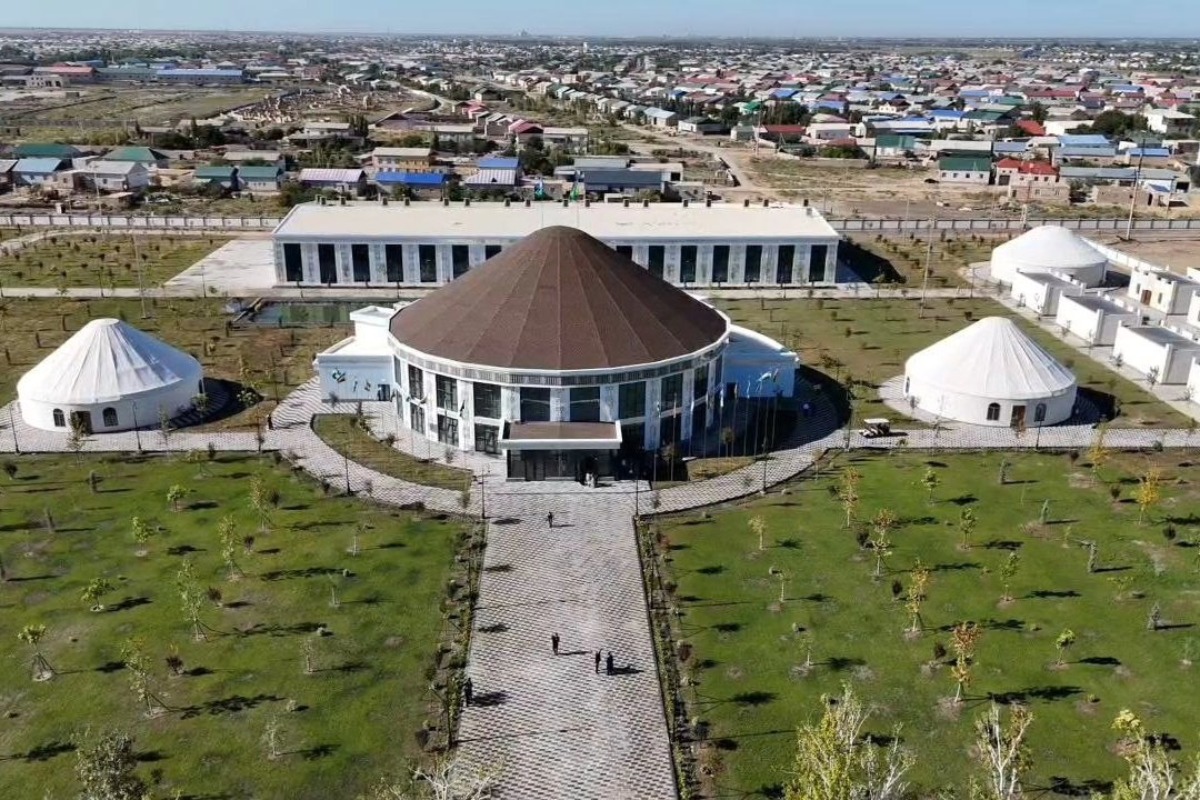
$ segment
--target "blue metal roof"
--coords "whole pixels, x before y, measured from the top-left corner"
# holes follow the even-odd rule
[[[56,158],[26,158],[18,160],[13,170],[14,172],[24,174],[47,174],[57,171],[61,165],[63,160]]]
[[[443,173],[415,173],[384,171],[376,174],[375,182],[379,184],[395,184],[415,186],[441,186],[447,181],[447,175]]]
[[[619,169],[590,169],[579,172],[580,179],[586,184],[626,185],[631,186],[660,186],[663,182],[662,173],[651,171]]]
[[[1099,134],[1066,134],[1058,136],[1058,140],[1061,146],[1066,147],[1108,147],[1112,145],[1107,137]]]
[[[1151,158],[1168,158],[1171,154],[1169,149],[1165,148],[1133,148],[1128,151],[1129,157],[1134,158],[1140,157]]]
[[[160,77],[243,77],[243,70],[217,69],[198,69],[176,68],[157,69],[156,74]]]
[[[518,157],[489,157],[480,159],[476,165],[481,169],[518,169],[520,163]]]

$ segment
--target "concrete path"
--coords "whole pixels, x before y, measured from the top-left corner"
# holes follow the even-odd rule
[[[574,483],[543,484],[536,493],[506,490],[500,483],[490,497],[488,540],[468,669],[476,701],[464,709],[459,732],[462,756],[470,763],[501,765],[501,800],[670,800],[676,796],[669,737],[663,709],[632,521],[633,500],[623,487],[586,491]],[[594,652],[613,653],[617,673],[596,672]],[[561,635],[559,655],[552,654],[551,634]],[[546,510],[555,511],[555,528],[547,527]]]

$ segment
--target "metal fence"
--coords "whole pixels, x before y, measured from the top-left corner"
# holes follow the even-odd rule
[[[207,230],[271,230],[279,224],[281,217],[263,216],[221,217],[217,216],[148,216],[117,214],[81,214],[38,212],[0,213],[0,227],[42,227],[168,230],[190,229]],[[839,232],[922,232],[932,229],[942,231],[1019,231],[1039,225],[1054,225],[1078,231],[1125,231],[1128,219],[1051,218],[983,218],[979,219],[916,219],[908,220],[886,219],[830,219],[829,223]],[[1134,221],[1133,231],[1200,231],[1200,219],[1145,219]]]

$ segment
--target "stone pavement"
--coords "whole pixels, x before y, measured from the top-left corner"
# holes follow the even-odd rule
[[[502,770],[498,799],[507,800],[668,800],[676,796],[668,730],[663,711],[632,518],[632,498],[623,486],[589,490],[572,483],[542,484],[538,492],[510,491],[498,481],[488,498],[489,530],[468,669],[476,701],[464,709],[459,732],[462,756],[470,763],[499,764]],[[593,652],[613,653],[618,674],[595,673]],[[561,637],[560,655],[552,655],[550,637],[556,631]],[[555,511],[555,528],[547,527],[546,510]]]

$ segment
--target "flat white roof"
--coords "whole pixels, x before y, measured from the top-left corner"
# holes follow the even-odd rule
[[[838,232],[812,207],[718,204],[707,208],[702,204],[652,203],[647,207],[632,202],[628,208],[618,203],[573,203],[565,209],[561,203],[541,202],[528,207],[521,203],[506,207],[500,203],[450,204],[420,202],[407,206],[396,203],[385,206],[369,203],[342,206],[307,204],[295,206],[274,230],[275,237],[290,240],[305,239],[340,240],[428,238],[443,239],[520,238],[546,226],[561,225],[578,228],[601,240],[686,239],[734,240],[741,239],[840,239]]]

